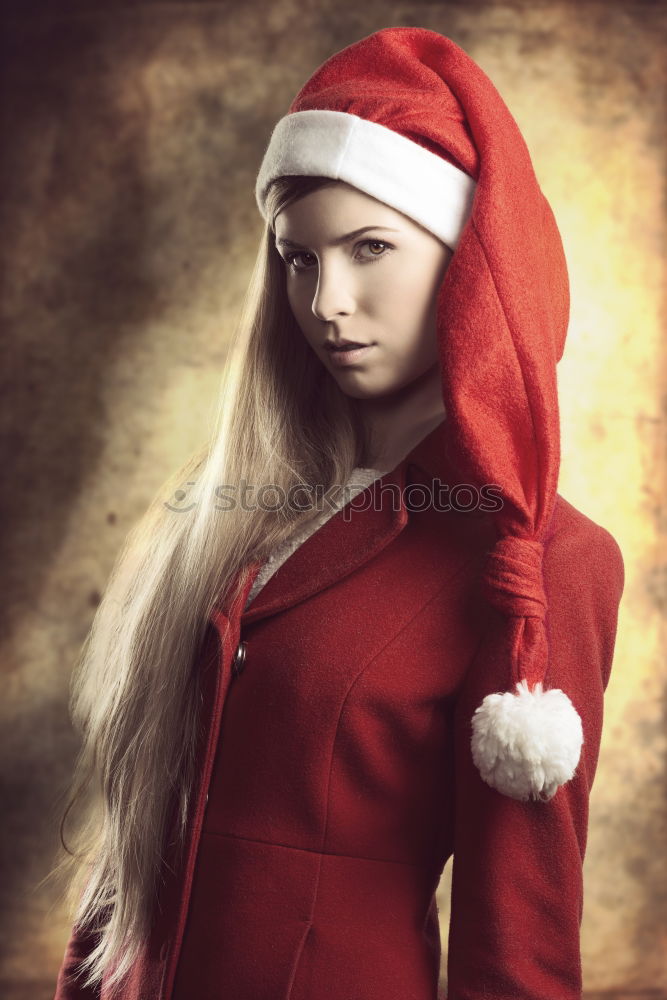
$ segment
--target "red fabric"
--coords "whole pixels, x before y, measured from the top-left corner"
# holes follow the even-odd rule
[[[544,544],[539,541],[510,535],[499,538],[489,553],[481,575],[480,590],[492,605],[510,619],[505,624],[506,635],[500,639],[498,647],[490,650],[490,655],[497,658],[502,644],[509,650],[511,687],[525,676],[531,684],[544,680],[544,668],[548,655],[547,635],[545,625],[548,604],[543,577]]]
[[[478,182],[472,212],[439,292],[438,324],[444,400],[450,426],[448,446],[463,483],[500,485],[505,507],[497,516],[498,535],[542,541],[554,511],[560,454],[556,364],[563,352],[569,313],[569,287],[563,247],[550,206],[541,192],[523,136],[499,93],[482,69],[453,41],[433,31],[412,27],[391,27],[375,33],[333,55],[310,78],[290,105],[290,112],[319,109],[346,112],[387,127],[452,162]],[[548,659],[547,637],[541,616],[525,620],[525,586],[531,587],[530,578],[504,594],[512,662],[497,673],[499,691],[512,688],[511,679],[544,680]]]
[[[335,515],[285,562],[246,611],[217,609],[198,663],[205,681],[200,770],[186,859],[167,878],[151,940],[119,996],[130,1000],[436,1000],[440,943],[434,894],[446,858],[454,853],[447,1000],[581,1000],[579,937],[589,794],[596,768],[603,715],[603,691],[609,678],[624,569],[618,548],[610,534],[559,497],[544,555],[544,586],[550,602],[546,620],[555,654],[546,681],[567,690],[582,718],[585,742],[577,775],[546,804],[509,799],[484,784],[470,757],[470,720],[474,706],[501,683],[504,660],[488,653],[506,638],[502,613],[478,599],[478,581],[494,531],[491,515],[413,509],[401,486],[460,481],[443,460],[445,431],[441,424],[396,469],[352,502],[352,518]],[[85,944],[73,936],[56,991],[56,1000],[110,1000],[111,992],[85,993],[70,982],[65,970]],[[245,668],[232,681],[231,661],[240,638],[248,644]],[[361,506],[384,485],[383,503]],[[220,645],[228,619],[232,630]]]

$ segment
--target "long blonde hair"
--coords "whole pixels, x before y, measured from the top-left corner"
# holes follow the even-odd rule
[[[325,178],[282,178],[272,187],[268,216],[235,338],[225,367],[214,430],[206,444],[165,483],[126,538],[72,675],[70,713],[82,741],[60,833],[66,853],[52,872],[67,880],[67,897],[76,928],[96,932],[96,944],[81,967],[84,984],[117,983],[130,968],[150,930],[171,812],[175,816],[176,842],[183,849],[191,806],[200,690],[195,665],[209,615],[222,594],[238,595],[244,567],[264,558],[300,524],[317,515],[317,510],[276,509],[216,509],[216,488],[223,484],[274,484],[288,496],[292,487],[344,484],[366,450],[365,432],[353,399],[344,395],[307,343],[296,324],[287,299],[284,264],[273,243],[273,218],[290,202],[331,181]],[[194,489],[187,494],[188,513],[172,510],[174,491],[195,480]],[[74,805],[79,806],[72,851],[63,838],[63,828]]]

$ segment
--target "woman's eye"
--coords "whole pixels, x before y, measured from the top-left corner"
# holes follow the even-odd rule
[[[369,253],[361,255],[361,259],[365,260],[369,260],[383,256],[391,247],[388,243],[378,240],[367,240],[360,244],[359,243],[359,248],[364,247],[368,248]]]
[[[355,258],[364,262],[373,260],[385,255],[389,251],[393,249],[392,245],[384,241],[378,240],[364,240],[355,247]],[[284,259],[288,266],[295,272],[303,271],[312,267],[317,261],[315,254],[305,251],[295,251],[285,255]],[[361,253],[362,248],[366,248],[368,252]]]
[[[315,259],[313,254],[302,251],[300,252],[295,252],[285,255],[285,262],[296,271],[301,271],[311,266],[313,260]],[[304,258],[308,258],[310,260],[304,263]]]

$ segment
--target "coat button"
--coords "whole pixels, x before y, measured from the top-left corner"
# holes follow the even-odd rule
[[[240,642],[235,653],[232,664],[234,676],[237,677],[242,673],[245,665],[247,646],[246,642]]]

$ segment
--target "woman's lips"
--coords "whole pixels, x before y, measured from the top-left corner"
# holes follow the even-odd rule
[[[335,350],[329,350],[329,356],[333,365],[337,367],[344,367],[354,365],[364,360],[375,345],[372,344],[361,347]]]

